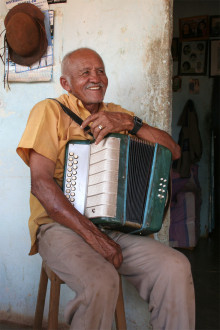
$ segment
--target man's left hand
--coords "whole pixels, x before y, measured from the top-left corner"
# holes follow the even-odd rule
[[[105,112],[101,111],[101,112],[90,115],[87,119],[82,122],[81,128],[83,129],[88,125],[91,123],[91,131],[96,141],[97,145],[107,134],[112,133],[118,133],[122,131],[130,130],[132,129],[134,125],[133,118],[131,115],[125,113],[117,112]]]

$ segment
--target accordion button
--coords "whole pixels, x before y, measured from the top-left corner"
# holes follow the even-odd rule
[[[71,156],[74,156],[74,153],[73,152],[69,152],[70,157]]]
[[[71,173],[67,173],[67,176],[70,177],[71,177]]]
[[[71,172],[72,170],[71,166],[70,168],[69,166],[68,171]]]
[[[77,159],[78,157],[78,155],[74,155],[74,158]]]
[[[159,179],[162,181],[165,179],[161,178]]]
[[[160,198],[161,198],[161,194],[156,195]]]
[[[71,182],[72,185],[76,185],[76,182],[74,181]]]
[[[158,189],[159,192],[163,191],[161,190],[163,189]]]
[[[73,171],[72,173],[73,175],[77,174],[77,171]]]
[[[70,201],[73,202],[76,200],[74,198],[70,198]]]
[[[76,180],[77,177],[74,175],[72,176],[72,180]]]
[[[75,159],[73,162],[74,164],[78,164],[78,160]]]
[[[69,157],[68,159],[69,161],[73,161],[74,158],[73,157]]]
[[[70,189],[66,189],[66,193],[70,193]]]
[[[66,183],[66,187],[69,188],[72,186],[68,183],[67,185]]]
[[[72,180],[69,178],[67,178],[66,181],[69,182]]]
[[[158,185],[162,186],[164,184],[161,183]]]
[[[167,179],[162,180],[165,182],[167,182]]]
[[[77,166],[75,165],[73,165],[73,169],[76,170],[77,168]]]
[[[73,192],[70,193],[71,196],[75,196],[75,193]]]
[[[166,186],[167,185],[163,185],[164,189]]]
[[[67,194],[66,193],[66,198],[69,199],[71,197]]]
[[[75,187],[71,187],[71,190],[74,191],[77,189]]]
[[[73,162],[68,162],[68,166],[72,166],[73,164]]]

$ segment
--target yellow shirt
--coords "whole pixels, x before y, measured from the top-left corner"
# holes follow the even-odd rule
[[[32,149],[38,153],[50,159],[56,164],[55,169],[54,178],[61,188],[62,186],[65,157],[65,146],[69,140],[92,140],[92,137],[84,132],[62,109],[60,105],[55,100],[46,99],[36,104],[30,113],[25,130],[16,151],[25,163],[29,166],[29,156]],[[38,200],[34,195],[30,194],[30,209],[29,228],[31,239],[31,246],[30,255],[34,254],[38,252],[36,241],[36,234],[39,226],[54,221],[48,216],[46,211]],[[57,99],[84,120],[91,114],[76,97],[69,93],[62,95]],[[118,105],[111,103],[106,104],[102,103],[100,106],[99,111],[121,112],[125,112],[133,116],[134,114],[122,108]],[[122,132],[121,133],[126,134],[126,132]]]

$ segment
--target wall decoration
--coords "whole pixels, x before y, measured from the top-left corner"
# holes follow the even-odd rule
[[[215,15],[217,16],[210,16],[210,24],[209,28],[210,32],[210,37],[220,37],[220,15]]]
[[[179,19],[179,31],[180,39],[183,40],[201,40],[208,39],[209,35],[209,31],[208,16],[206,15],[204,16],[200,16],[183,18]]]
[[[189,90],[190,94],[199,94],[199,85],[200,85],[199,83],[199,79],[190,79],[189,82]]]
[[[178,61],[179,47],[179,38],[174,38],[172,39],[171,52],[173,61]]]
[[[182,80],[180,76],[174,76],[172,80],[172,88],[173,92],[177,92],[181,91]]]
[[[204,75],[206,74],[207,66],[207,41],[201,41],[203,40],[199,41],[192,41],[182,42],[181,44],[180,51],[179,68],[178,66],[179,75]]]
[[[209,73],[210,77],[219,76],[220,76],[220,39],[213,39],[215,40],[210,40],[210,58]]]

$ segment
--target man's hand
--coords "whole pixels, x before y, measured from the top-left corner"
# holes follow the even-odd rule
[[[90,246],[100,254],[108,261],[113,264],[116,269],[118,269],[122,263],[123,259],[121,248],[117,243],[105,234],[104,233],[99,231],[100,232],[91,233],[91,234],[88,238],[88,235],[84,238]]]
[[[91,132],[92,132],[97,144],[109,133],[118,133],[124,131],[129,131],[133,129],[134,125],[133,117],[127,113],[115,112],[101,112],[103,111],[90,115],[87,119],[82,122],[81,128],[83,129],[91,123]],[[180,147],[172,138],[167,132],[151,126],[144,122],[143,125],[136,135],[139,138],[154,143],[158,143],[166,147],[171,151],[173,160],[180,158]]]
[[[83,129],[88,125],[91,123],[91,131],[96,141],[97,145],[107,134],[112,133],[119,133],[119,132],[132,129],[134,125],[133,118],[131,115],[125,113],[117,112],[105,112],[101,111],[101,112],[90,115],[87,119],[82,122],[81,128]]]

